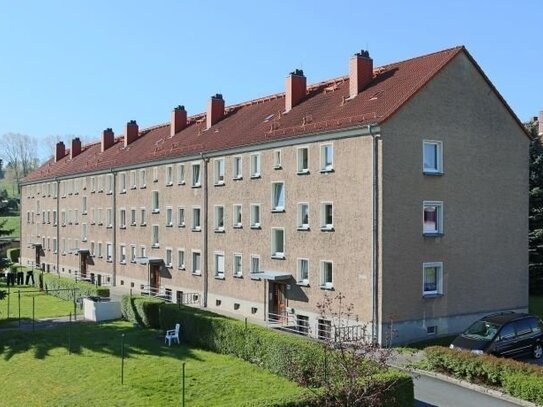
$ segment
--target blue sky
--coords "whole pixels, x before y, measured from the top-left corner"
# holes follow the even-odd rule
[[[190,114],[203,112],[211,94],[222,93],[228,105],[283,90],[285,75],[295,68],[303,68],[310,83],[345,74],[349,57],[360,48],[368,48],[376,66],[462,44],[466,46],[523,122],[543,110],[543,1],[457,0],[448,2],[434,1],[297,1],[123,1],[0,0],[0,135],[9,132],[25,133],[40,139],[53,135],[67,140],[75,134],[89,140],[98,139],[103,128],[111,127],[119,134],[128,120],[137,119],[140,128],[168,121],[171,108],[183,103]]]

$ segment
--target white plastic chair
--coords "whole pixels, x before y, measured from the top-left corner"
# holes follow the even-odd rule
[[[167,330],[165,337],[165,343],[168,342],[168,346],[171,346],[171,343],[172,339],[176,340],[179,345],[180,342],[179,337],[180,329],[180,325],[178,322],[175,326],[175,329],[169,330]]]

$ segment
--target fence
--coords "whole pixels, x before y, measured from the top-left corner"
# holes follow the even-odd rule
[[[165,287],[158,288],[145,285],[140,290],[140,294],[157,298],[164,300],[165,302],[197,306],[201,306],[201,295],[198,293],[188,293],[180,291],[175,291],[175,299],[171,289],[163,288]],[[133,296],[133,289],[130,290],[130,295]]]

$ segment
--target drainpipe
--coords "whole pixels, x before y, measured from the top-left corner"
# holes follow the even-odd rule
[[[112,244],[113,251],[112,256],[113,265],[112,270],[113,275],[112,280],[112,285],[114,288],[116,284],[117,252],[117,223],[116,218],[117,220],[116,189],[116,174],[111,167],[109,171],[112,176],[112,223],[113,223],[112,227],[113,231]]]
[[[203,238],[204,251],[203,260],[203,280],[204,285],[203,292],[203,307],[207,309],[208,293],[208,226],[208,170],[208,166],[209,158],[205,157],[204,153],[200,153],[201,158],[203,162],[204,196],[204,203],[203,207],[204,211],[203,216],[204,225],[203,230],[204,233]]]
[[[378,156],[378,141],[381,137],[379,133],[374,134],[372,125],[368,125],[368,131],[372,139],[372,339],[374,343],[380,343],[381,336],[379,332],[380,328],[378,321],[379,316],[378,309],[378,291],[379,287],[378,274],[379,266],[378,262],[379,246],[379,232],[378,228],[379,210],[379,176],[378,171],[379,167]]]
[[[56,266],[57,274],[60,278],[59,264],[60,258],[60,205],[60,182],[57,177],[55,177],[56,187],[56,242],[57,240],[56,247]]]

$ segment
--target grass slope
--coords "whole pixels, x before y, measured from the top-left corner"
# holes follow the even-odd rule
[[[33,332],[12,331],[4,333],[0,342],[0,370],[3,381],[2,391],[1,404],[7,406],[171,406],[180,405],[182,362],[186,362],[186,406],[238,406],[245,402],[252,401],[257,405],[284,397],[301,395],[306,391],[295,384],[239,359],[178,345],[167,347],[156,331],[139,329],[126,322],[103,323],[73,323],[71,330],[71,356],[68,351],[68,326]],[[125,366],[124,385],[120,385],[121,350],[121,336],[125,333]]]
[[[7,221],[3,227],[4,229],[9,230],[13,229],[13,230],[10,235],[6,235],[6,237],[20,237],[20,220],[19,222],[20,217],[18,216],[0,216],[0,222],[7,220]]]

